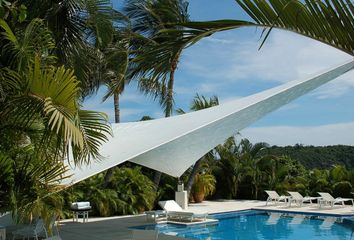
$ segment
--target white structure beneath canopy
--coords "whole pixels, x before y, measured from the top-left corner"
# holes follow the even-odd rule
[[[240,99],[207,109],[173,117],[140,122],[112,124],[114,136],[101,147],[101,153],[105,160],[93,162],[89,165],[74,168],[70,167],[69,173],[70,177],[64,180],[61,184],[71,185],[112,167],[127,161],[133,162],[165,173],[172,176],[179,177],[192,165],[205,154],[219,144],[223,143],[225,140],[269,113],[297,98],[347,72],[354,68],[354,59],[346,63],[310,78],[303,80],[292,81],[277,87]],[[72,163],[67,166],[74,166]]]

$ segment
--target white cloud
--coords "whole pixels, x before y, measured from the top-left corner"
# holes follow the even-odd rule
[[[181,63],[181,68],[193,75],[201,77],[207,81],[217,82],[221,86],[227,87],[232,82],[244,81],[282,83],[310,76],[340,64],[353,58],[347,54],[320,42],[289,32],[274,30],[260,51],[257,50],[261,42],[254,39],[258,34],[252,34],[253,38],[234,41],[230,39],[237,38],[237,31],[232,34],[223,34],[221,33],[214,38],[208,38],[187,50]],[[331,83],[326,85],[317,91],[316,97],[320,98],[337,97],[347,93],[354,88],[354,71],[340,77]],[[232,44],[228,43],[229,39]]]
[[[266,142],[272,145],[277,145],[282,146],[298,144],[322,146],[342,144],[345,145],[354,145],[354,135],[352,134],[354,131],[354,122],[348,122],[346,123],[342,123],[309,127],[304,127],[282,126],[260,127],[248,128],[241,131],[241,135],[243,138],[247,138],[252,142]]]
[[[260,42],[252,42],[236,47],[237,52],[241,52],[241,58],[239,53],[233,54],[233,65],[227,73],[229,78],[237,78],[239,74],[242,77],[250,77],[259,80],[275,82],[285,82],[309,76],[350,59],[350,56],[338,50],[321,43],[296,34],[282,31],[274,31],[271,38],[266,43],[260,51],[256,50]]]

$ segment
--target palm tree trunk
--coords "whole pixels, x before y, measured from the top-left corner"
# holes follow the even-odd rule
[[[115,119],[115,123],[119,123],[120,121],[120,111],[119,98],[119,94],[120,93],[116,92],[114,94],[114,105]],[[104,180],[103,186],[106,187],[107,187],[111,178],[113,174],[114,167],[108,169],[105,175]]]
[[[119,97],[120,99],[119,93],[115,92],[114,95],[114,103],[115,119],[115,123],[119,123],[120,121],[120,101]]]
[[[161,172],[156,170],[154,176],[154,180],[152,181],[154,181],[156,192],[158,189],[162,173]]]
[[[179,56],[181,54],[176,54],[176,58],[174,60],[171,65],[171,69],[168,84],[168,91],[166,99],[165,118],[166,116],[166,118],[171,116],[173,107],[173,92],[174,80],[175,70],[176,72]],[[157,189],[158,189],[162,173],[158,171],[155,171],[154,178],[154,183],[157,191]]]
[[[186,188],[188,195],[188,200],[190,195],[190,194],[192,186],[193,186],[194,180],[195,177],[198,172],[199,169],[204,158],[203,156],[202,158],[197,161],[194,165],[191,173],[189,176],[188,181],[186,187]]]

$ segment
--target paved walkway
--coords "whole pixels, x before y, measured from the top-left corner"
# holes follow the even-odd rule
[[[320,209],[317,204],[309,205],[311,204],[305,204],[301,207],[299,207],[294,204],[290,207],[285,205],[284,203],[280,203],[276,205],[274,203],[270,203],[266,206],[266,201],[238,200],[221,200],[219,201],[205,201],[199,204],[190,204],[188,210],[198,213],[206,212],[211,213],[218,213],[223,212],[244,210],[248,209],[271,210],[277,210],[293,212],[298,212],[317,213],[335,215],[354,215],[354,207],[350,205],[343,207],[341,205],[337,205],[333,208],[325,206]]]
[[[60,223],[60,233],[63,240],[126,240],[131,239],[131,231],[129,227],[147,224],[145,215],[136,215],[134,216],[113,217],[105,218],[89,218],[89,223],[73,223],[72,220],[65,220]],[[236,200],[221,200],[219,201],[205,201],[199,204],[190,204],[188,210],[197,213],[204,213],[202,212],[215,213],[233,211],[252,209],[273,210],[278,210],[296,212],[302,212],[343,215],[354,215],[354,207],[350,206],[343,207],[337,206],[332,209],[329,207],[325,207],[320,209],[315,205],[311,206],[307,205],[300,208],[295,206],[289,207],[285,207],[283,203],[278,205],[270,204],[266,207],[264,201]]]

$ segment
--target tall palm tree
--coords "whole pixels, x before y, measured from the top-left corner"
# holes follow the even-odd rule
[[[196,111],[208,108],[219,105],[219,101],[217,96],[209,97],[211,98],[207,99],[203,96],[201,96],[197,94],[194,98],[190,107],[191,110]],[[191,191],[195,177],[197,174],[204,160],[211,157],[212,153],[210,152],[209,152],[195,163],[189,176],[187,182],[186,189],[189,195]],[[185,114],[184,110],[181,109],[177,109],[176,112],[180,114]]]
[[[119,31],[116,31],[112,43],[102,50],[103,60],[103,66],[100,70],[103,80],[108,89],[106,94],[103,99],[104,102],[113,95],[114,110],[115,118],[115,123],[120,123],[120,96],[123,92],[125,88],[128,67],[129,61],[130,49],[130,45],[131,37],[132,33],[129,28],[123,28]],[[107,186],[110,180],[113,173],[113,168],[107,169],[104,179],[104,186]]]
[[[160,51],[161,47],[169,43],[169,39],[157,36],[158,32],[163,31],[170,27],[170,23],[178,22],[183,23],[189,21],[188,8],[188,3],[184,0],[127,0],[124,11],[131,20],[132,24],[132,30],[143,35],[152,40],[147,42],[142,48],[138,48],[134,57],[130,74],[132,79],[138,79],[140,88],[144,92],[153,96],[159,99],[160,103],[164,109],[165,117],[171,116],[173,109],[173,89],[175,78],[175,74],[183,48],[181,45],[173,45],[172,51]],[[161,172],[156,172],[154,179],[154,184],[158,187],[161,176]],[[183,34],[176,34],[175,37],[179,38],[183,37]],[[178,26],[175,26],[171,29],[182,29]]]

